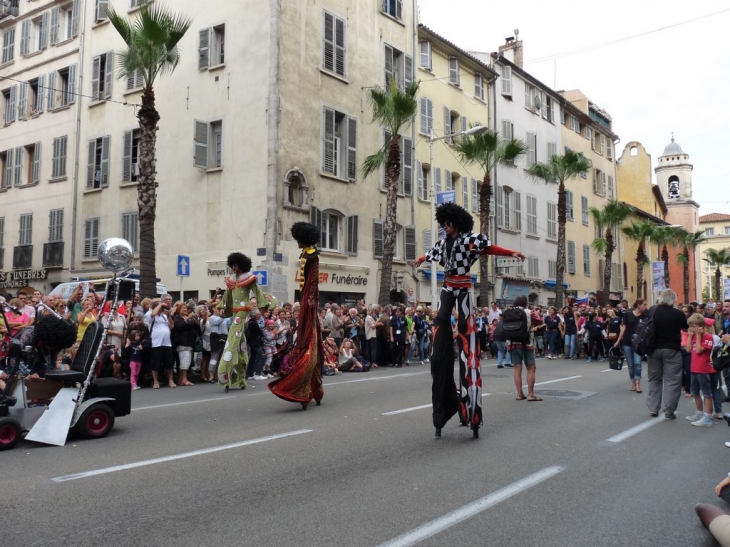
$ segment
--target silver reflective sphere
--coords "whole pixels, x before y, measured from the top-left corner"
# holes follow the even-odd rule
[[[99,261],[102,267],[113,272],[120,272],[128,268],[132,262],[134,254],[133,249],[130,243],[124,239],[120,238],[110,238],[105,240],[99,245],[98,252]]]

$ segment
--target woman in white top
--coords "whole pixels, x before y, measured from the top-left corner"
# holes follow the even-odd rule
[[[363,366],[355,357],[353,341],[349,339],[345,339],[342,344],[338,360],[339,369],[343,372],[356,371],[362,371]]]

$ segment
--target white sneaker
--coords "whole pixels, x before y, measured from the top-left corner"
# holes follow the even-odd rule
[[[694,414],[690,416],[686,416],[686,420],[692,422],[694,422],[699,420],[704,417],[704,413],[700,411],[696,411],[695,414]]]
[[[724,443],[726,447],[730,448],[730,442],[726,442]]]
[[[266,376],[269,379],[274,378],[274,375],[270,373],[267,373]]]
[[[713,426],[713,424],[712,419],[708,416],[704,416],[703,414],[703,416],[700,420],[692,422],[691,424],[692,426],[705,427],[709,427]]]
[[[267,376],[261,375],[256,375],[252,378],[255,380],[267,380],[268,378]]]

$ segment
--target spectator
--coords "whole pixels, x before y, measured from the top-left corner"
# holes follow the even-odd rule
[[[345,339],[340,350],[338,360],[339,368],[342,372],[361,371],[363,370],[363,365],[359,362],[355,356],[355,349],[351,339]]]
[[[376,325],[379,309],[376,305],[371,309],[371,312],[366,315],[364,323],[365,335],[364,351],[363,352],[365,358],[370,361],[373,368],[378,368],[377,362],[378,358],[377,353],[377,332]]]
[[[208,377],[203,379],[212,384],[217,384],[217,372],[218,364],[226,342],[230,325],[232,322],[232,318],[225,318],[225,310],[213,307],[208,321],[210,325],[211,332],[210,336],[211,352],[211,356],[208,371]]]
[[[535,348],[535,331],[532,325],[533,321],[533,316],[527,308],[527,299],[524,295],[520,295],[513,301],[513,306],[519,308],[526,314],[527,320],[528,338],[524,340],[507,341],[508,348],[512,365],[514,369],[513,378],[517,393],[516,400],[543,401],[541,397],[535,395],[534,391],[536,371]],[[528,395],[526,398],[523,391],[522,376],[522,369],[523,363],[527,370],[526,375],[528,390]]]
[[[547,357],[553,360],[557,358],[557,340],[559,336],[561,320],[557,315],[556,307],[550,306],[548,315],[544,318],[546,330],[546,334],[548,345],[548,349],[549,353]]]
[[[713,408],[712,385],[717,383],[717,374],[711,364],[711,354],[714,343],[710,327],[706,327],[704,317],[699,314],[694,314],[686,320],[689,327],[685,348],[687,352],[691,354],[691,392],[695,399],[696,411],[694,415],[685,417],[695,426],[710,428],[713,424],[712,420]],[[704,401],[704,413],[703,410],[703,399]]]
[[[616,347],[621,347],[623,351],[632,384],[630,391],[642,392],[640,383],[642,372],[642,356],[634,352],[632,344],[633,337],[639,324],[647,317],[647,305],[645,299],[637,299],[634,304],[633,309],[625,313],[622,322],[618,338],[614,345]]]
[[[138,330],[133,330],[130,337],[127,338],[126,345],[127,353],[129,361],[131,390],[136,390],[140,389],[137,380],[142,369],[143,350],[142,339],[142,333]]]
[[[168,379],[168,387],[173,388],[177,387],[173,380],[173,373],[174,359],[172,345],[171,332],[174,324],[171,314],[172,297],[168,294],[164,294],[161,300],[156,299],[150,302],[150,309],[144,317],[150,332],[151,346],[149,365],[153,378],[153,389],[159,389],[159,371],[164,370]]]
[[[604,345],[605,327],[603,323],[599,321],[595,313],[589,313],[587,321],[584,326],[588,336],[587,362],[591,362],[594,357],[600,357],[599,361],[604,361]]]
[[[188,371],[192,364],[193,358],[193,354],[197,339],[200,334],[200,326],[198,317],[194,314],[191,314],[187,305],[182,302],[178,302],[175,307],[173,314],[173,330],[179,362],[179,371],[178,384],[182,386],[193,386],[194,384],[188,380]]]
[[[250,354],[247,372],[247,379],[252,380],[265,380],[269,377],[263,375],[263,370],[265,363],[263,340],[264,335],[259,323],[262,314],[257,308],[251,311],[245,326],[245,336],[250,350]]]
[[[77,342],[81,342],[86,330],[90,324],[96,321],[95,301],[94,298],[89,296],[82,301],[81,308],[76,315],[77,329]]]
[[[389,326],[390,332],[390,341],[394,346],[395,367],[399,368],[403,366],[405,346],[407,335],[407,325],[402,308],[398,306],[391,317]]]
[[[333,315],[331,321],[331,332],[332,336],[339,347],[341,347],[342,342],[344,338],[344,334],[343,323],[344,319],[342,315],[342,309],[339,305],[335,305]]]
[[[577,359],[577,355],[578,351],[576,346],[577,342],[578,322],[578,306],[565,306],[563,309],[563,321],[564,327],[563,331],[564,341],[564,355],[566,359]]]

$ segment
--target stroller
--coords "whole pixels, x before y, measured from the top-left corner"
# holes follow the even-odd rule
[[[610,369],[617,370],[622,370],[624,361],[625,359],[620,348],[615,347],[611,347],[608,352],[608,357],[609,365]]]

